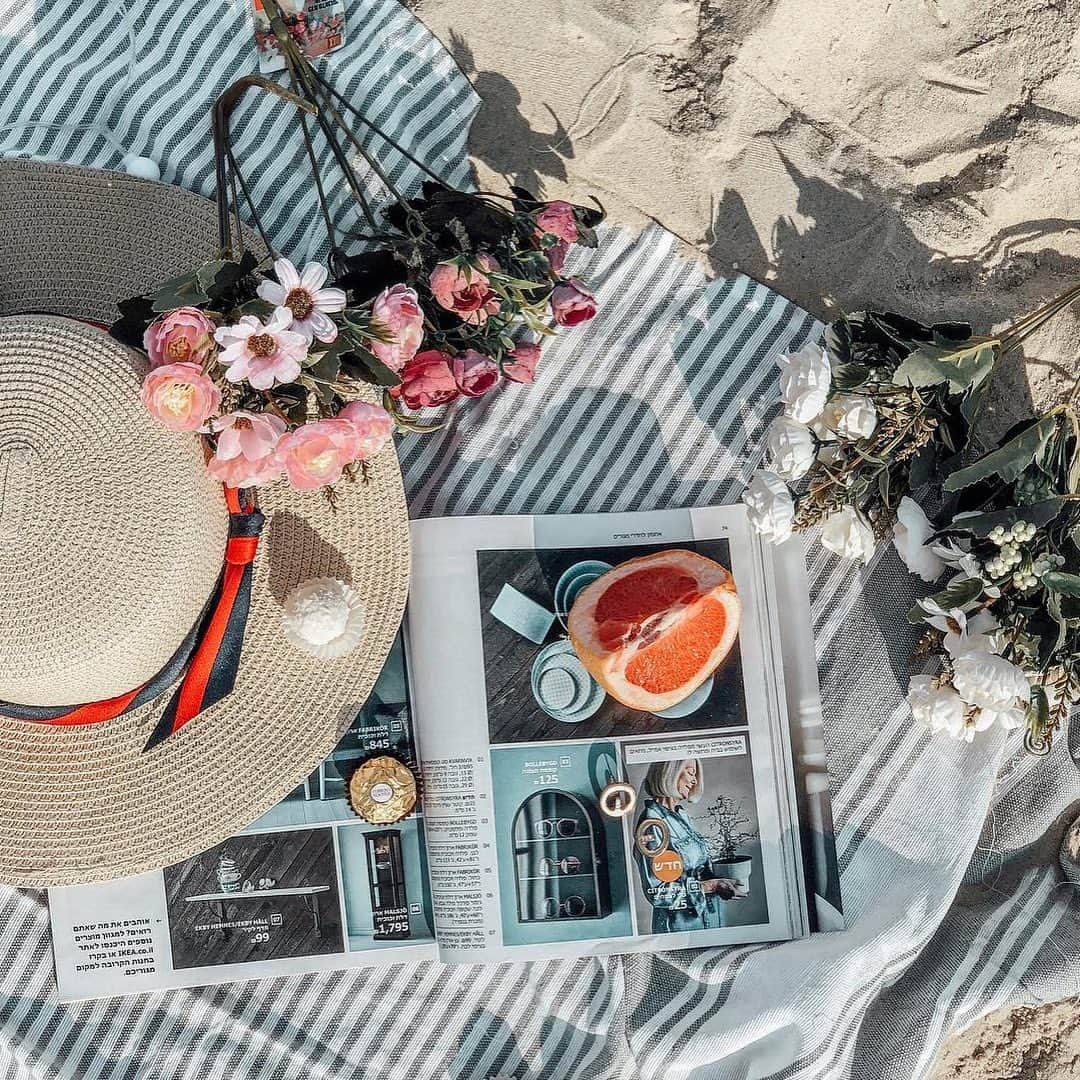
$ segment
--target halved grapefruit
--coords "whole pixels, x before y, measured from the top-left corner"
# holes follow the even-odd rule
[[[567,619],[568,633],[576,653],[592,676],[611,696],[628,707],[653,713],[670,709],[699,687],[720,665],[736,641],[740,618],[740,604],[731,573],[717,562],[687,550],[677,549],[628,560],[599,577],[577,595]]]

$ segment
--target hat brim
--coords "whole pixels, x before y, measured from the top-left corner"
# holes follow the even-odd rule
[[[103,880],[160,868],[203,851],[242,829],[282,799],[317,768],[366,701],[401,624],[410,573],[408,517],[398,460],[390,449],[372,461],[367,481],[339,484],[336,510],[321,492],[296,492],[280,481],[259,492],[267,526],[256,563],[241,666],[233,692],[150,753],[142,750],[167,698],[107,723],[84,727],[54,727],[0,718],[0,883],[37,887]],[[142,292],[216,254],[216,212],[212,202],[181,189],[113,173],[21,160],[0,161],[0,240],[6,253],[0,273],[0,314],[47,312],[107,323],[116,318],[116,300]],[[279,626],[283,601],[291,587],[316,576],[347,580],[359,593],[367,610],[364,636],[356,651],[343,659],[319,661],[289,645]]]

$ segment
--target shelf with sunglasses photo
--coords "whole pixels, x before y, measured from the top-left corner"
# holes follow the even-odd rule
[[[518,913],[520,922],[569,918],[580,919],[601,918],[610,913],[610,894],[602,823],[595,809],[574,793],[554,789],[534,793],[524,800],[515,815],[512,826]]]
[[[619,821],[604,816],[599,809],[600,792],[617,768],[617,752],[613,743],[599,741],[589,744],[552,744],[491,748],[502,945],[511,946],[628,936],[633,933],[628,865]]]

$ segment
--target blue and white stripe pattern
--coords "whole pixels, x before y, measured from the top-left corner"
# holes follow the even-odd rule
[[[247,1080],[435,1080],[476,1080],[495,1075],[551,1080],[756,1076],[803,1080],[907,1078],[926,1075],[942,1037],[996,1005],[1076,994],[1080,937],[1072,895],[1053,867],[1054,844],[1037,842],[1075,796],[1076,770],[1063,743],[1039,765],[1006,750],[994,731],[971,747],[935,741],[910,723],[901,699],[909,641],[902,617],[912,586],[891,551],[859,571],[807,546],[848,931],[783,945],[493,967],[403,967],[352,971],[63,1006],[55,1002],[46,910],[41,894],[0,889],[0,1076],[8,1078]],[[821,329],[806,313],[744,276],[708,283],[656,226],[637,238],[608,228],[600,252],[584,254],[573,268],[598,283],[602,314],[591,324],[547,344],[537,383],[472,403],[439,436],[405,439],[400,455],[416,514],[562,512],[700,505],[736,498],[756,459],[776,390],[772,355],[812,338]],[[255,62],[246,2],[0,0],[0,153],[116,168],[128,152],[160,161],[164,179],[210,194],[213,174],[206,120],[210,99]],[[328,61],[336,85],[436,169],[460,184],[468,180],[464,143],[477,100],[447,53],[395,0],[355,0],[348,13],[349,44]],[[306,177],[274,109],[254,101],[237,116],[251,173],[275,245],[298,259],[319,250],[319,222]],[[416,183],[415,170],[398,160],[392,170],[402,185]]]

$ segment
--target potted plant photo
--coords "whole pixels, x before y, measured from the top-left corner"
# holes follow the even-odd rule
[[[705,812],[699,829],[709,845],[711,876],[715,878],[727,878],[739,883],[747,891],[752,868],[752,861],[750,855],[740,853],[740,849],[759,836],[757,831],[748,832],[741,829],[751,821],[743,812],[742,802],[721,794]]]

